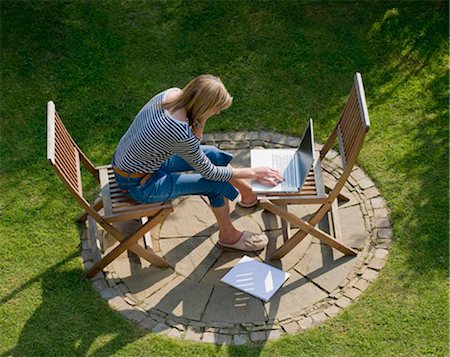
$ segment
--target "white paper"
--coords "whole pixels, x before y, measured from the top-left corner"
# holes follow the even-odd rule
[[[270,299],[288,278],[290,274],[283,271],[268,264],[258,261],[247,256],[241,257],[241,259],[220,281],[256,297],[266,302]]]

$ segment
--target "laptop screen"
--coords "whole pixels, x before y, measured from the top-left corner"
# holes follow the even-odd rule
[[[314,159],[314,148],[313,127],[313,123],[312,119],[309,119],[309,122],[302,139],[300,143],[298,151],[300,152],[299,159],[300,167],[300,171],[302,174],[305,173],[305,178],[313,163]]]

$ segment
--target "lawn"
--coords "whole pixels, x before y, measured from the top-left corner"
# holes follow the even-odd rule
[[[217,356],[447,356],[449,339],[448,282],[449,253],[448,238],[448,119],[449,71],[448,40],[449,6],[447,1],[124,1],[59,1],[33,1],[1,0],[1,113],[0,318],[0,354],[18,356]],[[140,108],[155,93],[172,86],[182,86],[199,73],[219,74],[235,100],[231,108],[208,123],[207,132],[263,129],[293,135],[300,134],[308,117],[314,117],[317,142],[323,142],[336,122],[348,94],[356,70],[363,74],[372,126],[358,162],[375,183],[388,203],[395,238],[385,269],[361,298],[343,313],[316,328],[272,342],[243,346],[220,346],[173,340],[144,331],[111,310],[85,279],[79,252],[81,228],[74,220],[80,210],[46,162],[46,102],[53,99],[65,123],[79,145],[96,164],[108,163],[116,144]]]

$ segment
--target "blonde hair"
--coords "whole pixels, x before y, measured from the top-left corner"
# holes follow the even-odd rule
[[[171,100],[166,100],[161,106],[172,112],[183,108],[186,112],[191,126],[195,124],[203,126],[211,111],[221,111],[230,107],[232,103],[232,98],[219,78],[211,75],[200,75],[189,82],[182,90],[179,96]]]

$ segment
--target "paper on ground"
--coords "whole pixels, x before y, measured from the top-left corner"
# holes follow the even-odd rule
[[[258,261],[247,256],[244,256],[226,275],[222,277],[221,281],[227,284],[267,302],[290,276],[290,274],[283,271],[268,264]]]

